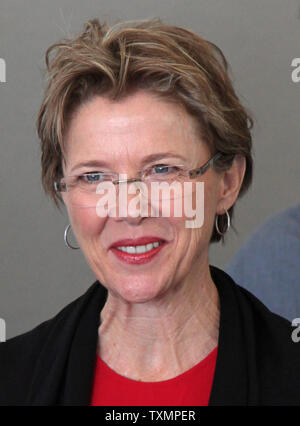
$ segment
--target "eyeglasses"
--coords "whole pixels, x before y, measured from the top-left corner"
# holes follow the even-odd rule
[[[54,187],[56,192],[66,192],[69,198],[69,202],[73,205],[85,207],[94,207],[101,196],[99,192],[99,186],[108,188],[106,184],[118,185],[121,183],[142,183],[143,185],[137,185],[137,187],[142,193],[142,195],[149,194],[149,189],[151,192],[151,200],[164,199],[170,199],[176,196],[175,191],[166,190],[168,185],[175,189],[174,183],[178,183],[191,182],[197,178],[201,177],[214,163],[218,159],[227,154],[217,153],[202,166],[191,170],[182,165],[162,164],[158,164],[147,167],[138,173],[138,177],[127,179],[119,179],[121,174],[110,172],[90,172],[78,175],[65,176],[58,181],[54,181]],[[157,188],[162,191],[152,191],[151,188]],[[182,197],[182,191],[179,196]]]

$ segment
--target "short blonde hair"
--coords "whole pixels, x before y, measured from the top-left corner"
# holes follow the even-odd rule
[[[239,197],[247,190],[252,180],[252,139],[250,130],[253,126],[253,119],[240,102],[234,90],[228,72],[228,64],[220,48],[190,30],[165,24],[159,18],[118,23],[110,27],[107,23],[100,24],[98,19],[91,20],[85,24],[83,32],[75,39],[64,39],[50,46],[47,50],[45,56],[48,81],[36,123],[41,146],[42,184],[45,192],[51,196],[58,208],[63,200],[54,188],[54,182],[63,176],[62,164],[64,149],[64,136],[73,113],[82,105],[98,95],[108,97],[113,100],[118,100],[138,90],[147,90],[160,96],[166,100],[182,104],[186,111],[194,117],[199,125],[199,134],[209,145],[212,152],[220,152],[231,155],[219,159],[215,166],[216,170],[224,170],[230,167],[235,154],[242,154],[246,160],[246,170]],[[226,216],[219,216],[219,229],[226,229]],[[220,235],[214,230],[210,241],[220,241]],[[233,205],[228,212],[232,218]]]

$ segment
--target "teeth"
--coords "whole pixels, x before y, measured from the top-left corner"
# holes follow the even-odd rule
[[[130,254],[140,254],[145,253],[157,247],[162,243],[158,242],[153,242],[155,243],[150,243],[146,245],[130,246],[121,246],[117,247],[117,249]]]
[[[146,246],[144,245],[140,245],[142,246],[136,246],[135,249],[137,254],[143,253],[146,252]]]

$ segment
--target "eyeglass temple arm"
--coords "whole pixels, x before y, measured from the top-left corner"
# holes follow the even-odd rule
[[[211,167],[216,160],[223,156],[223,154],[222,153],[218,153],[214,155],[209,161],[199,168],[191,170],[189,173],[190,177],[193,178],[203,175],[207,170],[210,166]]]

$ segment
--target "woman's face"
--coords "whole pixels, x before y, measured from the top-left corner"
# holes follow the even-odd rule
[[[204,224],[198,228],[186,228],[186,217],[156,217],[146,216],[132,217],[129,212],[125,215],[101,217],[97,214],[95,207],[83,208],[71,204],[67,194],[63,193],[73,231],[88,263],[99,281],[113,294],[129,302],[144,302],[157,299],[167,292],[171,292],[198,276],[200,271],[208,265],[208,248],[216,213],[219,207],[221,177],[211,168],[200,178],[204,185]],[[145,167],[157,164],[182,164],[191,169],[202,166],[212,156],[207,146],[198,136],[194,119],[178,105],[165,102],[151,94],[140,91],[121,101],[116,102],[100,97],[95,97],[88,103],[80,107],[72,118],[66,137],[66,162],[64,166],[64,176],[99,171],[107,171],[127,174],[127,178],[136,177],[139,171]],[[141,245],[151,244],[154,240],[161,243],[158,248],[147,246],[152,252],[134,257],[119,250],[114,246]],[[137,239],[143,237],[147,239],[134,242],[119,242],[126,239]],[[159,159],[150,160],[150,155],[159,154]],[[92,162],[99,165],[87,165]]]

